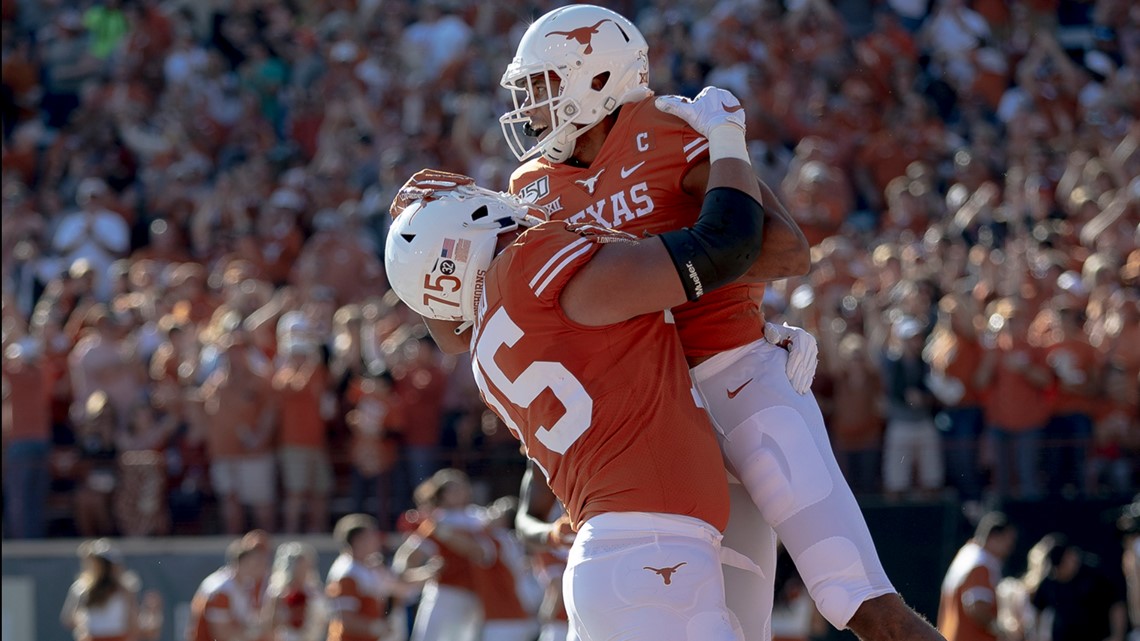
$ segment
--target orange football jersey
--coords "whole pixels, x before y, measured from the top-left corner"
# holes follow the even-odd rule
[[[553,491],[562,502],[576,528],[600,513],[637,511],[677,514],[699,518],[722,530],[728,518],[728,494],[720,452],[706,413],[699,407],[676,332],[663,313],[647,314],[610,326],[590,327],[575,324],[564,315],[558,301],[563,287],[605,241],[630,238],[596,226],[579,230],[560,222],[547,222],[525,232],[497,257],[486,274],[484,291],[476,317],[472,368],[484,399],[523,442],[528,455],[543,471]]]
[[[519,167],[511,177],[510,191],[540,207],[551,219],[598,224],[636,234],[656,234],[694,225],[704,201],[682,191],[682,180],[690,169],[708,160],[708,142],[680,119],[657,110],[651,97],[622,106],[615,124],[596,158],[588,168],[552,163],[540,157]],[[732,284],[707,293],[694,303],[687,303],[672,310],[687,358],[706,357],[753,342],[762,337],[764,322],[761,307],[764,284]]]
[[[259,621],[259,612],[250,595],[248,589],[239,585],[230,570],[223,568],[205,578],[191,601],[188,635],[189,641],[215,641],[214,635],[210,632],[209,623],[233,622],[247,630]]]
[[[326,587],[326,593],[332,603],[334,610],[339,613],[351,613],[370,619],[383,619],[390,591],[379,572],[354,560],[351,555],[342,553],[334,562],[329,571]],[[355,634],[346,630],[341,617],[337,616],[329,623],[328,641],[369,641],[376,638],[370,635]]]

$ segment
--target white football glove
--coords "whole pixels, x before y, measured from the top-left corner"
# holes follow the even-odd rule
[[[818,344],[816,339],[808,332],[800,328],[787,325],[777,325],[768,321],[765,325],[764,336],[769,343],[787,349],[789,353],[786,369],[786,373],[794,390],[801,395],[807,393],[810,389],[818,363]]]
[[[660,111],[680,118],[686,122],[701,135],[707,137],[714,128],[727,124],[735,125],[743,131],[746,129],[744,109],[739,100],[729,91],[710,86],[704,88],[695,99],[678,96],[664,96],[656,98],[655,105]]]

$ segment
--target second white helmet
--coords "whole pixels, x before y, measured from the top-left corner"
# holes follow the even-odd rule
[[[463,186],[451,191],[436,193],[431,199],[412,203],[392,222],[385,245],[385,268],[392,288],[403,302],[416,312],[428,318],[453,321],[474,321],[484,276],[495,255],[495,248],[500,234],[538,221],[527,218],[528,206],[515,197],[472,186]]]
[[[515,108],[499,119],[510,149],[521,162],[542,153],[551,162],[562,163],[572,155],[576,139],[623,104],[648,95],[648,45],[640,32],[628,19],[608,9],[592,5],[573,5],[550,11],[530,26],[523,36],[515,56],[502,76],[501,84],[512,92]],[[530,114],[539,109],[550,109],[550,131],[533,132]],[[551,75],[557,78],[560,89],[543,96],[535,96],[535,80],[541,80],[547,88],[551,86]],[[594,88],[595,78],[601,81],[600,87]],[[538,141],[529,134],[540,133]]]

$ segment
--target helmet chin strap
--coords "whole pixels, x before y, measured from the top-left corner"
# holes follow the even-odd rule
[[[577,128],[569,130],[553,140],[550,145],[545,147],[543,154],[549,161],[558,164],[563,163],[570,158],[573,153],[576,146],[576,138]]]

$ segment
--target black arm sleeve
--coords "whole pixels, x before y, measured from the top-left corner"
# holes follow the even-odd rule
[[[734,281],[747,272],[759,255],[763,233],[764,208],[754,198],[739,190],[726,187],[718,187],[707,192],[699,217],[693,227],[667,232],[660,235],[675,265],[689,300],[695,301],[706,292]]]

